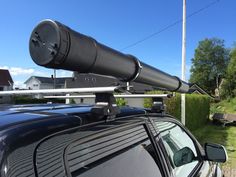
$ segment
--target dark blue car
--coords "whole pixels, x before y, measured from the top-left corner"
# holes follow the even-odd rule
[[[222,176],[222,173],[217,162],[225,162],[227,157],[223,147],[215,144],[206,144],[203,149],[196,139],[175,119],[168,115],[164,114],[151,113],[147,110],[138,108],[126,107],[122,107],[120,113],[115,116],[112,120],[108,121],[94,115],[91,111],[92,106],[84,105],[73,105],[45,104],[43,105],[34,105],[2,106],[0,110],[0,159],[1,177],[78,177],[156,177],[178,177],[197,176],[202,177],[209,176]]]

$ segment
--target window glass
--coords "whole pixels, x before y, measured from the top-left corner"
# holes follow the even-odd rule
[[[162,176],[159,169],[156,164],[154,160],[144,147],[141,145],[139,145],[105,162],[78,176],[83,177],[134,177],[151,177],[155,176],[156,177],[160,177]],[[77,176],[76,174],[73,176]]]
[[[146,131],[143,124],[133,125],[129,127],[124,127],[124,129],[117,131],[115,130],[99,133],[90,137],[86,137],[86,140],[80,139],[72,143],[67,147],[66,152],[66,165],[67,163],[72,177],[82,176],[83,177],[87,176],[92,177],[94,176],[99,177],[114,176],[112,177],[120,176],[129,177],[158,176],[162,176],[158,167],[158,163],[160,161],[156,155],[153,147],[149,139]]]
[[[156,125],[160,133],[163,143],[174,171],[175,175],[178,177],[184,177],[189,175],[194,168],[198,163],[197,152],[194,144],[192,140],[188,135],[182,128],[175,124],[170,122],[156,122]]]

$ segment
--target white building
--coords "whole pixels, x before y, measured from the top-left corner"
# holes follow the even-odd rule
[[[43,77],[35,76],[31,76],[30,78],[25,81],[26,87],[26,89],[32,90],[47,89],[54,89],[54,86],[56,89],[65,88],[66,88],[66,80],[71,78],[66,77],[60,78],[56,78],[56,82],[54,84],[54,79],[50,77]],[[39,94],[34,97],[38,98],[42,98],[42,95]]]

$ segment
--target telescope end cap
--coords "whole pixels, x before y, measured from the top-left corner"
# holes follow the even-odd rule
[[[31,34],[29,44],[29,48],[30,54],[34,62],[39,65],[48,67],[52,62],[54,63],[60,47],[60,37],[61,39],[60,33],[60,29],[58,25],[55,21],[49,20],[44,20],[41,22],[36,26]]]

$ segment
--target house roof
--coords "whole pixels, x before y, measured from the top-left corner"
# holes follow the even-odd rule
[[[196,93],[200,94],[207,95],[212,98],[215,98],[213,96],[208,93],[202,88],[197,84],[195,83],[191,84],[190,83],[190,87],[188,93],[192,94],[190,93]]]
[[[76,73],[75,71],[74,76],[75,76],[74,79],[68,80],[67,81],[67,87],[70,88],[80,88],[95,87],[99,87],[119,85],[125,85],[126,87],[126,82],[123,82],[117,79],[117,78],[106,76],[94,74],[92,74]],[[135,93],[143,93],[147,91],[153,90],[153,87],[148,85],[134,82],[129,83],[131,87],[131,91]]]
[[[42,77],[36,76],[32,76],[24,82],[26,83],[25,84],[30,81],[30,80],[34,78],[35,79],[36,79],[40,82],[46,84],[53,84],[54,82],[53,78],[49,77]],[[61,85],[65,84],[65,80],[71,78],[69,77],[62,77],[60,78],[56,78],[56,83],[57,85]]]
[[[14,83],[10,74],[8,70],[2,69],[0,69],[0,85],[5,86],[9,86],[13,84]]]

